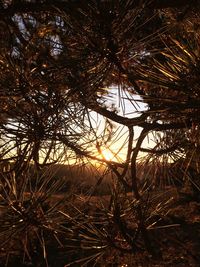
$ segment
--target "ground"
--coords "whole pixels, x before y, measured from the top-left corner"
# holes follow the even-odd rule
[[[158,267],[196,267],[200,266],[200,203],[184,194],[179,194],[173,189],[168,189],[168,191],[162,193],[158,192],[154,196],[154,201],[153,206],[156,206],[162,196],[163,200],[171,199],[167,214],[162,218],[158,220],[158,222],[149,232],[154,245],[154,248],[160,250],[162,257],[161,256],[155,259],[148,255],[144,250],[136,253],[124,253],[115,249],[107,249],[106,251],[96,264],[95,266],[104,267],[130,267],[134,266],[143,267],[149,267],[153,266]],[[92,197],[88,200],[84,195],[76,198],[75,203],[80,209],[88,214],[92,214],[98,210],[102,204],[107,205],[111,196],[99,196]],[[49,267],[82,266],[81,263],[76,263],[72,265],[66,265],[70,257],[74,258],[73,253],[66,255],[66,250],[62,248],[58,249],[54,249],[54,241],[50,242],[48,248],[50,252],[49,255]],[[40,252],[36,257],[34,264],[30,262],[26,261],[22,264],[20,257],[14,253],[9,262],[7,267],[21,266],[28,267],[26,266],[42,267],[46,265],[41,259],[42,256]],[[83,266],[94,266],[93,263],[89,263]],[[54,199],[59,199],[63,196],[55,196]],[[5,262],[2,261],[2,267],[5,266]],[[2,249],[0,257],[4,252]],[[79,252],[76,251],[76,257]]]

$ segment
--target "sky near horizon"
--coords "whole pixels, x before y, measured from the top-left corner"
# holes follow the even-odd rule
[[[106,100],[107,100],[106,104],[115,108],[117,112],[117,114],[128,118],[132,118],[140,116],[142,112],[148,109],[147,105],[143,103],[141,97],[137,95],[131,94],[115,86],[109,87],[109,92]],[[114,122],[114,134],[112,138],[109,143],[102,147],[102,153],[104,158],[108,160],[112,160],[121,162],[125,160],[126,156],[127,149],[128,133],[128,128],[118,124]],[[104,130],[105,124],[105,120],[106,119],[94,112],[91,112],[94,123],[94,128],[96,127],[95,124],[99,126],[97,132],[100,136]],[[148,148],[153,147],[154,142],[150,135],[149,138],[144,139],[142,147]],[[142,131],[142,127],[134,126],[134,146],[136,143],[137,139]]]

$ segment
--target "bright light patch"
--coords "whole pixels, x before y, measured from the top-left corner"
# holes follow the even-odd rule
[[[102,157],[107,160],[109,161],[116,160],[116,158],[114,154],[108,149],[105,149],[101,151]]]

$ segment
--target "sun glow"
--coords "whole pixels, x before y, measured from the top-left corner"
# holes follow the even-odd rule
[[[109,149],[105,149],[101,151],[101,154],[103,158],[104,159],[108,161],[117,161],[116,155],[110,150]]]

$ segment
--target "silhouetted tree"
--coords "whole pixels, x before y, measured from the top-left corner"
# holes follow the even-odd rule
[[[95,222],[96,218],[91,219],[78,210],[78,216],[66,215],[64,210],[59,210],[72,229],[63,230],[69,240],[76,240],[75,247],[81,245],[79,235],[84,236],[83,247],[91,246],[95,251],[94,258],[100,257],[106,247],[112,247],[126,253],[145,249],[155,257],[160,256],[152,241],[150,232],[154,209],[148,208],[148,191],[142,183],[137,162],[143,152],[143,164],[157,164],[157,169],[181,158],[188,158],[192,150],[199,151],[200,95],[199,80],[200,69],[199,28],[199,1],[122,1],[100,1],[96,0],[82,1],[19,1],[0,1],[0,68],[1,72],[0,83],[0,159],[3,167],[4,162],[11,163],[11,169],[3,170],[3,199],[10,207],[8,217],[17,212],[23,223],[27,220],[30,227],[33,215],[25,205],[22,195],[27,191],[26,174],[32,162],[39,173],[46,165],[65,161],[72,164],[86,160],[99,162],[105,165],[113,175],[114,179],[110,209],[102,209],[102,221]],[[33,228],[38,227],[37,231],[48,229],[53,235],[64,226],[62,219],[59,226],[53,221],[51,225],[47,218],[50,211],[39,205],[38,198],[34,199],[30,205],[38,216]],[[126,130],[127,137],[117,152],[113,152],[113,159],[108,161],[102,152],[106,148],[111,150],[115,143],[120,142]],[[153,139],[155,145],[148,148],[143,145],[148,138]],[[39,238],[42,244],[43,253],[46,261],[46,251],[42,233]],[[123,159],[117,161],[117,154],[123,149],[126,155]],[[118,95],[119,107],[114,101],[113,93]],[[131,192],[132,203],[127,197],[127,192]],[[28,248],[24,246],[25,253],[29,259]],[[134,229],[130,225],[129,220],[137,225]],[[56,192],[52,181],[52,195]],[[139,126],[141,130],[139,136],[136,133]],[[123,239],[122,244],[116,237]],[[156,176],[154,185],[158,183]],[[39,216],[41,208],[43,215]],[[162,203],[163,211],[166,206]],[[97,183],[101,183],[103,176]],[[16,190],[22,192],[17,195]],[[44,188],[48,187],[46,181]],[[143,240],[142,246],[139,238]]]

